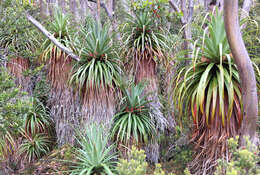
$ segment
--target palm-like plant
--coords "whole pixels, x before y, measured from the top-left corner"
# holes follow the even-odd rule
[[[55,127],[59,146],[60,145],[67,143],[73,144],[74,142],[72,135],[73,135],[73,130],[72,126],[76,123],[76,118],[79,114],[79,105],[74,97],[72,88],[68,86],[68,80],[70,79],[72,67],[72,59],[68,56],[49,40],[47,38],[42,47],[43,52],[40,57],[41,60],[47,63],[47,69],[48,73],[47,76],[47,80],[51,82],[50,100],[49,98],[50,113],[55,123]],[[64,15],[61,10],[56,10],[54,16],[54,21],[50,24],[50,28],[57,40],[63,44],[68,47],[70,42],[69,38],[71,31],[69,28],[69,20],[68,16]],[[66,129],[63,128],[66,127]]]
[[[70,81],[70,83],[75,83],[79,90],[80,91],[81,101],[83,105],[83,110],[84,120],[88,122],[92,122],[93,121],[106,124],[110,123],[115,109],[114,97],[115,89],[119,84],[121,74],[120,61],[118,57],[112,44],[112,40],[109,34],[109,29],[106,25],[102,27],[94,22],[91,22],[88,28],[83,28],[82,31],[83,36],[83,40],[77,43],[76,48],[79,48],[80,52],[81,59],[74,67],[74,71]]]
[[[216,16],[211,15],[211,19],[208,23],[208,33],[205,32],[203,37],[196,41],[198,47],[194,51],[192,64],[179,70],[175,77],[175,87],[173,93],[173,100],[178,108],[180,113],[189,116],[191,110],[194,125],[193,128],[192,140],[195,144],[196,157],[193,162],[193,170],[198,174],[211,174],[214,170],[217,158],[228,153],[226,141],[229,138],[237,135],[243,118],[242,109],[240,82],[237,69],[233,62],[226,36],[224,26],[224,22],[221,14],[217,12]]]
[[[25,119],[24,126],[25,131],[29,136],[39,133],[51,134],[49,132],[51,128],[52,124],[52,122],[50,118],[49,119],[49,115],[46,110],[42,103],[36,99],[33,98],[32,101],[33,106],[32,107],[24,116]]]
[[[116,160],[117,156],[115,152],[113,152],[114,145],[107,146],[108,144],[108,136],[104,134],[104,131],[102,127],[95,125],[90,125],[87,129],[85,134],[79,134],[79,139],[77,139],[79,144],[80,148],[76,148],[73,152],[77,161],[78,162],[71,162],[75,165],[72,166],[71,175],[85,174],[87,175],[100,174],[105,175],[105,174],[109,175],[113,175],[115,170],[116,164]]]
[[[72,59],[69,57],[63,52],[54,44],[48,39],[46,39],[42,45],[42,49],[43,51],[40,57],[41,60],[47,62],[48,64],[48,74],[47,79],[52,82],[51,83],[51,84],[54,89],[63,88],[65,87],[68,80],[72,65],[71,66]],[[56,10],[54,16],[54,21],[50,24],[50,28],[53,32],[56,39],[60,42],[68,46],[66,40],[68,40],[69,36],[69,30],[68,28],[69,24],[68,22],[69,18],[68,16],[63,14],[61,10]]]
[[[130,148],[134,143],[136,146],[140,146],[140,144],[149,142],[147,141],[152,138],[155,132],[154,122],[151,117],[151,112],[148,105],[149,101],[147,99],[147,95],[143,95],[144,91],[144,85],[140,83],[137,85],[132,85],[130,89],[124,88],[123,89],[124,96],[120,110],[113,118],[113,124],[111,130],[111,137],[117,141],[117,143],[121,143],[126,146]]]
[[[23,141],[19,148],[20,154],[29,162],[31,162],[36,159],[39,158],[50,151],[51,143],[51,141],[49,137],[44,134],[38,133],[30,135],[32,136],[28,135],[25,131],[23,132],[21,132],[25,139]]]
[[[134,72],[135,80],[135,84],[143,81],[147,81],[147,86],[150,89],[145,89],[146,93],[151,93],[147,98],[152,101],[149,104],[152,108],[155,120],[156,120],[156,128],[163,130],[166,126],[166,121],[161,111],[161,104],[158,97],[157,76],[157,61],[165,61],[166,56],[165,51],[169,49],[167,45],[167,40],[162,29],[159,25],[160,17],[154,16],[153,6],[151,7],[145,7],[134,11],[134,16],[128,15],[128,17],[123,31],[124,33],[122,38],[123,38],[125,52],[124,52],[126,59],[126,67]],[[153,148],[158,150],[156,155],[153,156],[147,155],[148,159],[154,162],[158,162],[159,151],[159,147]],[[151,146],[156,147],[155,144]]]

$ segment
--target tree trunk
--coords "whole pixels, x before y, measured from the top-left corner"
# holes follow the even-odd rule
[[[181,18],[181,22],[184,27],[184,30],[183,35],[184,39],[183,48],[190,51],[193,49],[192,43],[190,42],[192,38],[191,27],[191,25],[190,25],[192,21],[194,6],[194,2],[193,0],[189,0],[188,8],[187,5],[186,0],[182,0],[181,3],[181,10],[178,6],[173,0],[170,0],[169,3],[172,8],[176,11],[176,12],[181,13],[182,11],[183,15]],[[185,56],[190,58],[192,56],[189,54]]]
[[[70,10],[74,17],[75,21],[75,22],[79,22],[79,17],[78,8],[78,4],[76,0],[70,0],[70,5],[69,3],[70,7]]]
[[[110,87],[102,87],[96,88],[95,86],[93,87],[87,87],[82,90],[81,94],[82,112],[82,116],[81,125],[83,128],[90,125],[90,124],[94,123],[99,126],[103,125],[104,129],[104,134],[108,134],[112,123],[112,119],[115,114],[116,110],[116,98],[115,100],[116,95],[114,90]]]
[[[146,145],[144,149],[145,149],[147,157],[148,160],[153,163],[158,163],[160,150],[159,149],[158,138],[160,137],[160,133],[164,131],[167,125],[167,122],[161,110],[162,105],[159,99],[158,88],[157,67],[157,65],[152,55],[151,55],[145,51],[140,54],[141,55],[139,59],[140,61],[137,62],[135,66],[136,67],[135,82],[137,84],[141,82],[146,82],[145,94],[149,94],[148,97],[149,102],[150,100],[149,106],[151,110],[151,116],[152,120],[156,123],[156,127],[157,133],[154,137],[155,139],[151,141],[148,145]]]
[[[84,22],[86,16],[87,10],[87,4],[85,3],[88,3],[84,0],[80,0],[79,4],[80,2],[80,9],[79,7],[80,12],[79,16],[82,22],[83,21]]]
[[[26,91],[30,96],[32,93],[32,84],[29,76],[26,76],[22,74],[29,69],[29,59],[24,58],[17,56],[19,57],[13,58],[7,62],[7,66],[9,73],[13,75],[15,78],[15,82],[17,86],[17,87],[21,86],[21,90],[24,91]]]
[[[40,15],[43,19],[44,18],[48,15],[47,12],[47,6],[45,0],[41,0],[39,1],[40,5],[39,3],[40,7]]]
[[[240,19],[241,20],[248,17],[249,16],[249,12],[251,7],[253,3],[253,0],[244,0],[242,9]],[[244,29],[246,27],[246,23],[244,23],[241,27],[241,29]]]
[[[242,121],[242,125],[240,131],[240,145],[242,146],[246,145],[245,140],[242,136],[249,136],[250,140],[253,144],[257,144],[258,140],[257,128],[258,118],[258,105],[257,94],[256,81],[253,67],[244,43],[240,30],[238,14],[238,0],[225,0],[224,5],[224,18],[228,41],[231,49],[232,54],[234,57],[235,62],[238,68],[242,88],[243,112],[243,116],[244,120]]]
[[[58,5],[62,10],[63,13],[66,13],[66,1],[64,0],[58,0]]]

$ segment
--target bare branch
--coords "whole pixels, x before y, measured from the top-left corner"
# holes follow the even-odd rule
[[[72,58],[77,61],[81,60],[80,59],[80,57],[75,54],[68,48],[63,45],[52,35],[35,19],[30,15],[27,12],[26,17],[35,27],[36,27],[49,39],[59,48],[67,54]]]
[[[177,5],[173,0],[170,0],[169,3],[170,5],[176,12],[181,13],[182,12]],[[181,22],[183,25],[187,23],[186,22],[183,16],[181,18]]]

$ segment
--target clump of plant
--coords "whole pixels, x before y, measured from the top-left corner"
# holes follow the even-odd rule
[[[260,168],[258,164],[260,160],[259,155],[259,151],[255,145],[251,143],[247,137],[245,138],[247,145],[243,147],[239,147],[238,142],[238,136],[235,138],[230,138],[228,141],[228,145],[230,149],[231,153],[231,159],[228,161],[224,159],[219,159],[218,161],[218,165],[216,169],[216,171],[214,175],[220,175],[224,174],[231,175],[246,175],[244,174],[251,175],[258,175],[260,172]]]
[[[69,162],[73,164],[71,167],[72,170],[70,171],[71,175],[88,174],[86,175],[100,174],[105,175],[105,174],[109,175],[113,175],[115,171],[117,155],[114,151],[114,146],[113,144],[108,146],[108,136],[104,134],[104,130],[102,126],[98,126],[94,124],[90,125],[88,125],[85,132],[81,133],[79,131],[77,141],[78,141],[79,147],[74,149],[72,152],[76,160],[76,162]]]
[[[33,55],[33,52],[36,48],[38,44],[34,37],[35,31],[33,27],[23,14],[23,7],[18,4],[14,1],[8,1],[11,5],[4,8],[0,11],[0,29],[1,27],[0,36],[0,47],[7,49],[9,51],[10,55],[15,57],[18,56],[25,57],[29,57]]]
[[[128,155],[128,159],[119,159],[116,169],[119,175],[143,175],[147,174],[148,164],[146,161],[146,158],[145,151],[141,149],[139,149],[134,146],[133,145],[130,151],[129,149]],[[165,175],[165,173],[162,168],[161,164],[156,164],[155,167],[153,174],[156,175]],[[175,175],[171,173],[170,173],[169,175]]]
[[[147,88],[145,88],[145,93],[150,93],[148,99],[152,101],[148,104],[153,112],[153,117],[156,122],[156,129],[163,131],[166,127],[167,123],[161,111],[161,103],[159,99],[158,91],[157,64],[160,60],[162,64],[163,63],[167,62],[167,54],[170,53],[167,40],[166,33],[161,27],[161,17],[159,13],[162,10],[160,5],[156,3],[159,1],[135,1],[133,4],[133,13],[128,15],[124,26],[122,30],[123,49],[122,54],[125,59],[125,67],[128,72],[134,76],[134,80],[136,84],[146,81],[147,83]],[[158,157],[156,158],[155,162],[157,161]]]
[[[67,82],[69,79],[70,74],[72,67],[72,59],[68,56],[54,44],[48,39],[46,39],[42,44],[41,48],[42,52],[40,56],[41,61],[47,63],[48,67],[48,71],[47,78],[51,83],[53,89],[58,89],[66,87]],[[54,20],[50,23],[50,30],[53,34],[56,39],[60,42],[67,47],[70,47],[69,40],[70,35],[72,32],[69,21],[69,16],[64,14],[61,10],[56,9],[55,12],[54,16]]]
[[[153,174],[156,175],[166,175],[166,174],[163,170],[161,164],[156,163],[158,164],[155,165],[155,169]],[[169,173],[171,174],[167,174],[170,175],[176,175],[172,173]]]
[[[184,171],[190,161],[192,161],[192,146],[190,145],[184,145],[182,146],[178,146],[176,147],[172,156],[171,159],[178,168],[179,169],[182,171]]]
[[[21,145],[20,146],[20,154],[29,162],[31,162],[41,157],[46,154],[50,151],[52,146],[52,142],[54,142],[53,135],[52,126],[53,128],[53,123],[49,116],[49,115],[42,103],[38,100],[34,98],[31,99],[33,105],[31,107],[28,112],[24,115],[24,126],[22,130],[21,128],[21,133],[23,137],[23,140]]]
[[[192,64],[178,70],[176,75],[173,80],[175,85],[173,91],[173,100],[181,116],[189,117],[191,112],[193,127],[192,138],[191,140],[194,144],[195,157],[192,164],[192,170],[198,174],[209,174],[214,172],[214,166],[217,159],[228,152],[226,141],[229,138],[237,135],[243,119],[242,108],[240,80],[238,74],[237,68],[232,58],[226,36],[223,17],[217,10],[215,15],[210,14],[210,19],[207,23],[208,27],[205,31],[201,29],[202,35],[194,44],[195,48],[192,55]]]
[[[53,121],[51,120],[47,111],[45,107],[38,99],[34,98],[31,99],[33,105],[30,109],[24,116],[25,121],[24,122],[24,126],[25,132],[29,135],[33,135],[37,133],[42,133],[49,134],[50,131],[52,126]]]
[[[124,42],[124,47],[127,60],[126,62],[130,61],[133,65],[137,66],[139,62],[146,60],[154,61],[161,60],[166,57],[164,51],[170,48],[168,47],[165,32],[160,26],[161,17],[158,13],[165,10],[160,9],[160,5],[156,4],[156,1],[151,2],[145,1],[138,1],[133,3],[134,15],[128,15],[126,23],[123,29],[123,34],[122,38]],[[143,71],[148,71],[147,69]]]
[[[115,103],[115,99],[116,89],[118,88],[121,77],[122,70],[121,69],[121,62],[113,44],[112,37],[109,32],[109,25],[102,25],[93,20],[90,20],[88,25],[83,27],[80,33],[80,38],[75,39],[74,46],[81,58],[79,62],[73,67],[73,72],[70,81],[71,84],[75,85],[75,86],[80,94],[81,103],[82,103],[84,121],[90,122],[94,121],[98,123],[110,124],[111,119],[114,114],[116,104]]]
[[[28,135],[28,133],[24,132],[22,132],[24,139],[22,143],[19,148],[19,149],[21,156],[29,162],[31,162],[42,157],[43,155],[47,154],[50,150],[52,142],[51,140],[46,134],[42,133],[36,133],[32,135]]]
[[[143,150],[139,150],[134,146],[133,146],[129,153],[128,158],[128,160],[124,159],[119,159],[119,161],[117,167],[118,174],[123,175],[143,175],[145,174],[147,170],[148,164],[145,159],[146,159],[145,151]]]
[[[124,95],[121,105],[120,110],[113,118],[113,123],[111,129],[111,136],[118,144],[122,144],[128,147],[132,147],[132,145],[140,146],[141,144],[146,143],[152,138],[155,131],[154,121],[151,118],[151,112],[148,105],[149,101],[147,99],[147,95],[144,95],[144,86],[141,82],[137,85],[132,85],[128,88],[123,86],[122,91]]]
[[[21,168],[21,158],[19,154],[18,148],[21,143],[21,139],[19,139],[21,133],[21,129],[23,126],[23,115],[28,112],[29,108],[27,107],[31,106],[31,102],[23,98],[25,94],[15,87],[15,84],[12,77],[7,72],[6,68],[0,67],[0,160],[1,168],[4,168],[4,165],[8,166],[11,168],[2,170],[7,174],[11,174],[9,170],[13,170]]]

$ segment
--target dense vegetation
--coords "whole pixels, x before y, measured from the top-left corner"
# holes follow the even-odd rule
[[[244,117],[243,91],[238,68],[232,54],[225,29],[223,14],[223,5],[217,1],[176,1],[160,0],[104,1],[80,1],[72,0],[68,3],[62,0],[55,4],[36,0],[1,0],[0,5],[0,175],[22,174],[29,175],[33,174],[112,175],[143,175],[147,174],[162,175],[191,175],[256,175],[260,174],[259,144],[253,143],[239,131],[243,122],[248,119]],[[241,17],[240,22],[243,38],[253,65],[259,94],[260,90],[260,1],[254,1],[247,16]],[[29,15],[36,19],[53,37],[60,44],[78,56],[78,60],[44,35],[29,19]],[[239,142],[243,137],[247,145],[240,146]],[[81,8],[75,8],[79,2]],[[260,111],[260,103],[258,98],[258,108]]]

